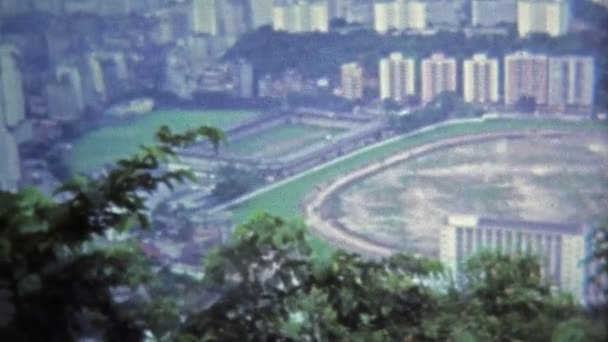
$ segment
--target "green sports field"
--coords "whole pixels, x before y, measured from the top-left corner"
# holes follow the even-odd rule
[[[535,120],[524,120],[494,119],[481,122],[455,124],[401,138],[391,142],[350,156],[332,164],[265,192],[239,205],[234,211],[235,223],[243,222],[256,213],[263,211],[290,219],[296,219],[300,216],[298,207],[304,197],[313,189],[315,185],[330,181],[339,176],[371,162],[391,155],[399,151],[444,138],[483,132],[515,130],[520,129],[550,129],[608,134],[608,125],[595,122],[568,122],[556,120],[539,121]],[[315,240],[314,245],[316,251],[322,255],[326,255],[331,248],[323,241]]]
[[[228,129],[253,118],[259,114],[249,111],[191,111],[168,110],[164,111],[157,111],[138,117],[125,119],[122,123],[104,127],[91,131],[73,142],[73,148],[68,157],[67,161],[72,172],[85,172],[128,155],[137,151],[139,145],[153,143],[155,133],[162,125],[166,125],[176,132],[183,131],[203,125],[207,125],[223,129]]]

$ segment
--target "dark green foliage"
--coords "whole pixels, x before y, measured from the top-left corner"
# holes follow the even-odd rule
[[[263,183],[263,178],[253,170],[244,170],[233,167],[223,167],[218,172],[219,180],[212,192],[212,195],[221,202],[233,199],[250,191],[259,185]]]
[[[341,251],[321,260],[313,256],[306,227],[301,222],[287,222],[279,218],[263,214],[236,228],[231,244],[215,251],[205,261],[205,284],[182,279],[162,269],[153,275],[148,261],[129,243],[110,243],[102,237],[111,228],[123,232],[136,223],[144,228],[149,224],[143,194],[153,191],[160,184],[170,185],[192,177],[185,171],[165,172],[159,166],[174,157],[173,148],[186,146],[201,136],[216,144],[223,140],[223,135],[214,129],[204,128],[177,135],[162,127],[158,134],[159,146],[143,148],[138,155],[121,161],[105,176],[97,180],[75,177],[58,191],[68,199],[61,201],[50,200],[34,190],[24,190],[16,194],[0,193],[0,340],[5,341],[71,341],[88,335],[110,341],[141,341],[144,329],[165,340],[190,341],[589,341],[603,341],[607,334],[602,322],[606,311],[598,311],[590,318],[568,297],[553,294],[541,279],[538,261],[528,256],[511,257],[488,252],[474,257],[465,264],[459,286],[449,286],[438,262],[404,255],[373,261]],[[595,240],[597,247],[593,260],[599,264],[598,276],[606,275],[606,232],[599,229]],[[121,304],[114,299],[112,289],[123,286],[136,294],[142,283],[155,298],[137,294]],[[448,94],[439,98],[433,105],[457,111],[458,105]],[[186,324],[181,324],[181,317],[187,317]]]
[[[406,336],[423,336],[420,327],[425,315],[433,306],[432,292],[417,282],[417,278],[440,273],[441,267],[435,262],[420,260],[407,256],[399,256],[380,262],[371,261],[351,254],[337,252],[328,260],[321,261],[313,259],[305,228],[301,223],[289,222],[266,215],[260,215],[250,222],[237,228],[232,245],[221,249],[206,260],[206,279],[216,286],[227,288],[225,295],[208,310],[190,318],[186,330],[186,335],[204,340],[224,341],[229,340],[269,341],[284,340],[298,341],[341,340],[397,340]]]
[[[443,92],[437,96],[434,100],[427,104],[423,107],[405,115],[392,118],[393,125],[399,132],[406,132],[443,121],[449,118],[455,118],[478,117],[483,114],[483,110],[471,104],[466,103],[453,92]]]
[[[536,100],[534,97],[530,96],[524,96],[520,97],[515,106],[518,111],[525,113],[533,113],[536,109]]]
[[[378,60],[392,52],[397,51],[420,58],[439,51],[458,58],[465,58],[475,53],[486,52],[496,57],[520,49],[527,49],[539,52],[570,53],[590,53],[599,55],[599,41],[587,32],[583,33],[574,33],[559,38],[537,35],[524,39],[506,35],[479,35],[467,37],[463,32],[442,32],[432,35],[379,35],[369,30],[359,30],[343,33],[331,32],[327,34],[312,33],[304,34],[291,34],[284,32],[276,32],[269,28],[263,28],[257,31],[244,35],[226,55],[228,59],[244,58],[251,61],[259,74],[279,75],[288,68],[294,68],[307,76],[316,77],[335,74],[343,62],[358,61],[363,63],[366,71],[372,75],[376,73]]]
[[[510,256],[485,252],[470,259],[464,266],[459,286],[451,286],[442,274],[442,267],[435,261],[403,255],[398,255],[382,261],[373,261],[343,252],[336,252],[328,259],[318,260],[313,258],[304,226],[267,215],[262,215],[238,227],[232,244],[217,251],[208,259],[205,268],[208,285],[223,287],[225,294],[208,309],[190,317],[180,335],[186,341],[411,341],[529,341],[568,340],[600,341],[607,335],[599,319],[590,319],[569,297],[552,293],[548,285],[541,280],[539,262],[531,256]]]
[[[159,146],[142,148],[141,152],[129,159],[120,160],[107,176],[94,180],[76,176],[56,191],[67,200],[57,201],[47,198],[35,190],[27,189],[15,194],[0,192],[0,298],[1,313],[0,339],[8,341],[32,340],[69,341],[86,335],[104,336],[106,340],[139,341],[144,323],[140,323],[128,316],[128,310],[119,310],[110,293],[110,288],[119,285],[133,286],[146,280],[147,268],[142,267],[133,248],[104,246],[103,241],[95,238],[103,235],[112,228],[122,233],[136,222],[143,228],[149,225],[144,194],[153,192],[160,183],[172,186],[174,182],[180,182],[193,177],[188,171],[162,171],[159,166],[175,156],[172,148],[186,146],[200,137],[217,144],[223,139],[222,132],[206,127],[180,134],[174,134],[166,127],[162,127],[157,136]]]

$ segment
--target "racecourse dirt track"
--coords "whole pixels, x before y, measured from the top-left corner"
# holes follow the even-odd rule
[[[398,251],[407,251],[435,257],[438,252],[438,235],[447,215],[461,213],[510,218],[586,222],[600,220],[604,209],[608,207],[608,159],[606,136],[583,136],[548,130],[536,131],[530,130],[502,133],[488,133],[445,139],[406,150],[381,161],[367,165],[328,184],[318,186],[305,200],[301,207],[304,215],[313,232],[340,248],[371,256],[385,256]]]

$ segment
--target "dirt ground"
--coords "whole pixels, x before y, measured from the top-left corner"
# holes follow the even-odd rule
[[[501,218],[517,218],[548,221],[597,223],[606,218],[608,206],[608,136],[570,136],[563,138],[528,138],[521,140],[500,140],[445,149],[405,162],[361,180],[334,194],[328,204],[332,209],[332,217],[350,230],[360,233],[372,239],[401,249],[436,257],[438,250],[438,233],[448,215],[459,213]]]

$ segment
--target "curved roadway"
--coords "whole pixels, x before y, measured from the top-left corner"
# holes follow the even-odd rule
[[[375,258],[382,258],[401,251],[391,246],[373,240],[349,229],[327,215],[324,211],[325,202],[335,193],[345,188],[356,181],[408,160],[414,159],[439,150],[468,144],[484,142],[499,139],[520,139],[533,137],[542,138],[560,137],[569,133],[551,130],[531,130],[523,131],[486,133],[450,138],[418,146],[365,166],[341,177],[326,185],[317,187],[314,192],[309,195],[301,206],[305,219],[312,232],[336,246],[342,249]]]

